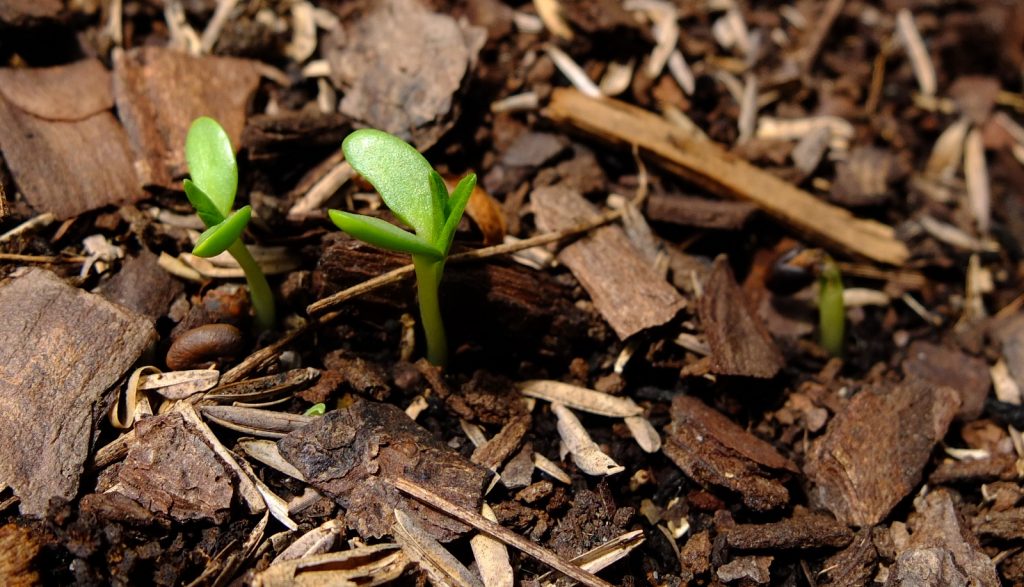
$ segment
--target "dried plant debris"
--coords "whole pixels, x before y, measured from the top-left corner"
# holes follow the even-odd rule
[[[590,295],[595,305],[622,340],[646,329],[664,324],[670,320],[685,306],[685,302],[677,290],[656,273],[630,242],[621,228],[610,226],[600,228],[562,250],[558,257],[573,273]],[[538,226],[544,231],[555,231],[567,228],[598,216],[598,210],[577,193],[565,187],[552,186],[535,189],[530,195]]]
[[[460,24],[450,16],[431,12],[419,0],[388,0],[377,3],[355,22],[348,23],[334,33],[325,52],[331,65],[332,82],[345,93],[339,107],[341,112],[362,124],[395,134],[422,150],[430,147],[452,126],[460,108],[459,101],[455,99],[476,63],[478,54],[486,39],[485,29]]]
[[[41,544],[37,535],[29,529],[12,524],[0,525],[0,584],[10,587],[28,587],[40,584],[39,574],[35,568],[34,562],[41,548]]]
[[[911,531],[910,537],[898,550],[896,560],[890,569],[886,585],[977,585],[981,587],[995,587],[1001,584],[996,572],[995,564],[981,549],[977,539],[956,511],[952,494],[945,490],[939,490],[915,499],[915,514],[910,517],[909,524]]]
[[[805,467],[805,473],[815,485],[811,492],[812,500],[831,511],[840,521],[853,526],[864,527],[879,523],[920,481],[923,469],[935,444],[945,436],[948,427],[960,406],[959,394],[947,387],[936,387],[912,378],[901,383],[865,389],[859,392],[829,424],[825,435],[813,443]]]
[[[770,566],[775,557],[769,556],[740,556],[721,566],[716,571],[716,576],[722,581],[728,583],[745,580],[757,584],[768,584],[771,580]]]
[[[456,587],[484,587],[480,578],[469,570],[453,555],[428,533],[423,528],[419,521],[401,509],[396,509],[394,513],[395,524],[391,532],[408,557],[420,567],[434,585]]]
[[[819,585],[867,585],[875,575],[874,571],[878,560],[878,552],[873,542],[870,529],[865,528],[859,531],[847,547],[826,560],[818,577]]]
[[[743,291],[736,282],[727,259],[720,255],[715,261],[711,271],[703,285],[703,293],[698,302],[698,311],[711,354],[708,358],[684,368],[683,375],[708,373],[766,378],[774,377],[784,364],[782,355],[761,319],[752,311]]]
[[[390,583],[398,579],[410,562],[396,543],[381,543],[337,552],[312,555],[292,560],[278,561],[255,575],[252,581],[253,587],[314,587],[328,585],[371,587]]]
[[[725,532],[727,545],[738,550],[777,550],[835,548],[845,547],[851,543],[854,534],[844,525],[838,522],[829,514],[808,512],[805,508],[796,507],[793,516],[780,521],[763,524],[736,524],[727,528]]]
[[[42,516],[51,497],[74,498],[99,420],[106,416],[106,393],[157,338],[150,320],[96,296],[73,288],[48,271],[35,269],[0,285],[0,406],[0,444],[6,447],[0,455],[0,477],[21,499],[22,514]]]
[[[98,60],[84,60],[67,65],[35,69],[0,69],[0,149],[19,189],[29,204],[40,213],[49,212],[59,219],[66,219],[103,206],[130,203],[142,198],[141,184],[136,175],[127,135],[112,114],[111,75]]]
[[[653,221],[700,228],[723,230],[742,230],[757,209],[753,204],[745,202],[723,201],[679,195],[653,194],[647,198],[645,208],[646,216]]]
[[[234,493],[229,472],[198,431],[188,424],[180,413],[170,413],[141,420],[135,429],[136,438],[118,472],[117,491],[139,502],[155,513],[167,516],[179,521],[207,520],[222,524],[227,518]]]
[[[173,50],[155,47],[141,47],[125,51],[117,50],[113,53],[115,97],[119,115],[129,136],[134,155],[135,166],[144,184],[178,190],[178,181],[186,172],[184,149],[186,135],[192,121],[199,116],[212,116],[224,127],[233,145],[238,146],[245,123],[247,110],[260,78],[256,62],[236,58],[207,56],[195,57]]]
[[[463,524],[401,496],[387,481],[402,478],[430,487],[448,500],[473,510],[479,509],[483,493],[491,474],[485,469],[466,460],[436,440],[395,406],[367,401],[358,401],[349,407],[330,412],[279,440],[280,453],[318,490],[336,500],[346,511],[346,524],[365,538],[378,538],[389,533],[394,522],[393,509],[399,507],[416,514],[428,532],[438,540],[447,542],[466,530]]]
[[[798,472],[795,465],[776,451],[771,445],[749,433],[717,411],[695,398],[681,395],[672,400],[672,421],[662,450],[692,479],[701,484],[723,487],[740,494],[745,506],[756,511],[766,511],[779,508],[788,503],[790,496],[783,482],[786,474]]]

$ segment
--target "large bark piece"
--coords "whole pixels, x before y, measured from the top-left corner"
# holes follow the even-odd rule
[[[19,189],[29,204],[39,212],[51,212],[60,219],[66,219],[96,208],[133,202],[144,195],[134,170],[127,136],[110,111],[113,104],[110,75],[98,60],[84,60],[69,65],[37,69],[0,69],[0,149]]]
[[[94,295],[75,289],[45,270],[32,270],[0,287],[0,447],[0,481],[10,485],[21,499],[22,513],[42,516],[51,497],[70,499],[78,492],[79,480],[98,421],[102,416],[101,399],[157,337],[150,320]]]
[[[756,511],[767,511],[786,505],[790,494],[779,478],[787,472],[797,472],[796,466],[780,454],[769,444],[746,431],[717,411],[695,398],[681,395],[674,398],[671,409],[672,419],[663,450],[690,478],[701,484],[720,486],[739,493],[745,505]]]
[[[403,496],[389,481],[401,478],[430,489],[447,500],[474,511],[479,509],[486,484],[491,475],[487,470],[468,461],[434,438],[394,405],[358,400],[348,408],[333,411],[283,438],[277,443],[283,457],[300,471],[308,482],[323,493],[335,499],[346,511],[346,523],[365,538],[378,538],[391,532],[396,508],[415,512],[431,535],[441,541],[450,541],[469,528],[450,517]]]
[[[671,320],[685,305],[685,301],[675,288],[655,272],[634,246],[621,228],[616,226],[604,226],[567,246],[557,256],[571,271],[591,297],[595,306],[622,340],[644,330],[661,325]],[[560,186],[549,186],[533,190],[531,199],[538,227],[548,232],[565,229],[596,217],[599,211],[577,192]]]
[[[882,521],[893,507],[917,486],[934,445],[943,438],[960,405],[959,395],[951,388],[934,386],[914,380],[908,380],[887,389],[869,388],[858,393],[829,425],[826,434],[812,445],[804,472],[815,485],[811,493],[812,499],[828,509],[841,521],[857,527],[872,526]]]
[[[545,112],[550,119],[619,146],[637,146],[640,152],[673,173],[719,195],[750,201],[773,217],[814,241],[835,250],[893,265],[902,265],[910,255],[907,247],[896,238],[892,227],[871,220],[857,218],[844,209],[827,203],[783,180],[753,166],[705,139],[697,138],[652,112],[613,99],[588,97],[573,89],[556,89]]]
[[[185,138],[193,120],[200,116],[210,116],[220,123],[236,148],[240,143],[249,104],[258,84],[260,75],[256,62],[237,58],[208,56],[194,57],[173,50],[155,47],[143,47],[126,51],[114,51],[114,90],[118,111],[135,151],[136,168],[144,183],[169,188],[178,188],[177,180],[187,172],[184,152]]]

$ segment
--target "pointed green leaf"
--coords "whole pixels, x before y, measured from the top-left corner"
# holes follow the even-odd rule
[[[224,221],[225,215],[222,213],[205,192],[189,179],[184,179],[183,184],[184,190],[191,204],[200,218],[207,227],[211,227],[219,224]]]
[[[447,255],[452,243],[457,228],[469,199],[476,185],[476,174],[470,173],[462,179],[456,187],[451,196],[448,203],[448,207],[450,211],[438,240],[442,247],[442,251]]]
[[[186,138],[185,153],[191,178],[209,197],[221,214],[226,217],[232,209],[237,188],[238,170],[233,148],[225,131],[216,121],[208,117],[201,117],[193,121]]]
[[[424,157],[413,147],[399,138],[382,131],[371,129],[360,129],[347,136],[342,145],[345,156],[351,166],[376,188],[385,203],[402,222],[414,229],[417,235],[428,242],[435,242],[443,224],[444,210],[433,197],[429,175],[433,169]]]
[[[377,218],[335,210],[329,210],[329,216],[336,226],[352,236],[377,247],[389,250],[427,256],[433,259],[442,259],[442,253],[430,243],[419,237],[383,220]]]
[[[438,209],[442,210],[442,227],[443,225],[443,220],[446,219],[449,213],[449,194],[444,180],[436,170],[431,169],[429,176],[430,180],[431,194],[434,200],[434,204]]]
[[[232,214],[221,223],[207,229],[200,237],[193,250],[193,254],[200,257],[213,257],[228,249],[234,242],[238,240],[250,220],[252,211],[251,206],[247,205]]]

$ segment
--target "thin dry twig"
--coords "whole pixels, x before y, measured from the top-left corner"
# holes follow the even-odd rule
[[[449,501],[422,487],[402,478],[395,478],[390,481],[396,489],[435,509],[479,530],[506,544],[515,548],[555,570],[584,585],[592,587],[612,587],[610,584],[552,552],[487,519],[481,515]]]

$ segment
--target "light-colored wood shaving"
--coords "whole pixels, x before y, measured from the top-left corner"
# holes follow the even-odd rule
[[[534,0],[533,3],[536,9],[538,15],[544,26],[555,36],[565,40],[572,40],[574,36],[573,31],[562,16],[561,3],[557,0]]]
[[[756,76],[752,74],[748,74],[745,79],[742,96],[740,103],[740,113],[738,119],[738,127],[739,133],[738,142],[742,143],[748,140],[754,136],[756,128],[758,107],[757,103],[758,87],[758,81]]]
[[[634,530],[618,536],[572,559],[573,563],[590,572],[596,573],[624,558],[635,549],[645,542],[644,530]],[[557,584],[552,572],[548,572],[537,579],[544,587],[551,587]]]
[[[958,120],[946,128],[940,135],[936,141],[925,167],[924,175],[929,178],[947,181],[953,179],[959,169],[964,154],[964,144],[970,125],[969,120],[965,117]]]
[[[509,96],[492,102],[490,109],[492,113],[533,111],[539,107],[540,100],[538,95],[532,91],[529,91]]]
[[[480,426],[460,418],[460,426],[467,437],[472,442],[475,447],[479,447],[487,442],[487,439],[481,426]]]
[[[935,96],[937,88],[936,73],[935,68],[911,13],[908,9],[904,8],[897,13],[896,24],[897,35],[901,43],[907,51],[910,62],[922,94],[929,97]]]
[[[202,52],[208,54],[212,52],[221,33],[225,24],[227,23],[236,5],[238,0],[217,0],[217,4],[214,13],[203,32],[200,41],[200,48]]]
[[[548,475],[554,479],[563,483],[563,484],[570,485],[572,481],[570,476],[556,463],[539,453],[535,452],[533,456],[534,465],[536,469]]]
[[[632,82],[635,65],[635,60],[632,59],[624,63],[613,61],[609,63],[603,76],[599,84],[599,89],[603,95],[616,96],[626,91]]]
[[[1022,393],[1020,388],[1010,372],[1005,359],[1000,358],[990,369],[990,373],[996,398],[1000,401],[1012,404],[1019,405],[1022,401]]]
[[[766,116],[759,117],[756,136],[763,139],[790,140],[797,140],[822,128],[827,128],[830,133],[830,148],[840,150],[847,150],[855,132],[852,124],[844,119],[836,116],[824,115],[810,117],[785,119]]]
[[[686,95],[693,95],[695,89],[696,79],[684,56],[680,50],[676,49],[669,55],[667,65],[670,73]]]
[[[284,526],[293,531],[298,530],[298,525],[289,516],[289,507],[287,502],[282,498],[276,494],[254,473],[250,465],[245,460],[238,460],[239,465],[255,486],[263,500],[269,513]]]
[[[586,388],[551,380],[527,380],[516,385],[520,392],[524,395],[553,403],[558,403],[579,410],[594,414],[612,417],[625,417],[642,415],[643,409],[630,398],[618,397]]]
[[[985,157],[983,140],[979,129],[972,129],[968,134],[964,146],[964,171],[970,208],[975,218],[980,234],[987,234],[990,226],[991,210],[991,192],[988,169]]]
[[[301,220],[324,207],[329,199],[346,183],[354,176],[354,170],[345,160],[331,169],[319,180],[291,207],[287,216],[289,220]]]
[[[513,12],[513,23],[518,31],[527,34],[540,34],[544,29],[544,23],[538,16],[520,11]]]
[[[316,52],[317,42],[316,24],[313,5],[305,1],[293,3],[291,7],[292,38],[285,48],[285,54],[290,57],[297,63],[302,63]]]
[[[306,481],[301,472],[285,459],[280,453],[277,447],[277,443],[273,441],[258,439],[243,439],[238,441],[240,447],[246,455],[267,466],[293,478],[302,481]]]
[[[311,556],[300,559],[280,562],[272,565],[254,576],[252,582],[253,587],[322,587],[329,585],[370,587],[386,584],[397,579],[403,572],[409,561],[401,549],[394,542],[361,547],[339,552]]]
[[[987,240],[982,241],[966,233],[953,225],[939,221],[930,216],[926,215],[918,219],[919,225],[932,237],[946,244],[965,251],[976,252],[996,252],[1000,249],[995,242]]]
[[[661,439],[658,432],[646,417],[642,416],[632,416],[624,419],[625,423],[627,427],[638,444],[645,452],[651,453],[655,453],[659,451],[661,447]]]
[[[152,412],[148,405],[140,410],[140,404],[145,398],[144,394],[139,393],[140,380],[147,372],[154,373],[160,373],[158,368],[151,366],[144,366],[134,370],[126,384],[123,403],[119,394],[118,400],[111,409],[109,415],[109,421],[114,428],[124,430],[132,427],[142,414],[148,411],[150,416]]]
[[[395,522],[392,532],[396,540],[408,557],[420,566],[434,585],[446,587],[484,587],[480,579],[423,529],[414,518],[401,509],[394,509]]]
[[[485,587],[513,587],[515,580],[515,574],[511,565],[507,547],[499,541],[483,533],[479,533],[470,540],[472,550]],[[481,516],[493,522],[497,522],[497,518],[487,503],[483,503],[481,510]]]
[[[597,476],[606,476],[616,474],[626,469],[618,464],[609,456],[601,451],[600,447],[592,440],[580,421],[568,408],[559,403],[552,403],[551,410],[558,417],[557,428],[560,436],[566,448],[571,455],[574,463],[586,474]]]
[[[329,61],[325,59],[318,59],[309,62],[302,68],[301,73],[303,77],[308,78],[329,77],[332,73]]]
[[[343,533],[345,529],[341,521],[336,519],[332,519],[306,533],[297,539],[276,557],[271,564],[322,554],[329,551],[335,544],[339,535]]]
[[[422,394],[415,397],[404,411],[409,418],[415,421],[422,412],[430,406],[425,395]]]
[[[843,303],[846,308],[870,306],[888,306],[891,301],[890,296],[883,291],[866,288],[845,288],[842,293],[843,295]]]
[[[196,370],[177,371],[162,373],[157,370],[150,374],[142,374],[139,380],[138,391],[152,391],[169,400],[180,400],[214,388],[218,383],[221,373],[215,369],[200,369]]]
[[[548,43],[544,48],[545,51],[562,74],[569,80],[572,85],[584,95],[595,98],[600,97],[602,94],[599,88],[589,77],[586,73],[569,55],[559,48]]]

